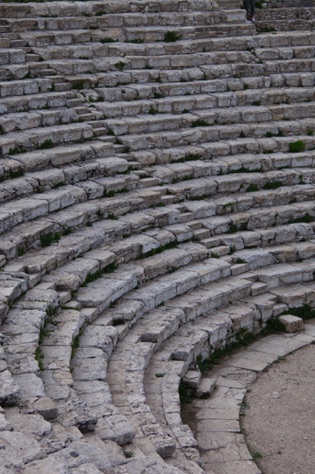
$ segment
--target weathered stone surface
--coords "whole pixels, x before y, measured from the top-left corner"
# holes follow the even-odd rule
[[[12,413],[12,414],[9,413],[8,419],[14,428],[14,430],[24,434],[26,436],[37,439],[39,441],[41,438],[46,436],[51,433],[52,429],[52,425],[48,422],[43,419],[40,415],[34,414],[29,415],[27,414]]]
[[[94,431],[97,421],[97,417],[91,413],[87,406],[82,400],[78,399],[71,399],[64,402],[60,404],[59,403],[60,409],[59,417],[64,427],[77,426],[82,433]]]
[[[19,387],[8,370],[3,370],[5,371],[0,372],[0,401],[1,405],[6,406],[15,405],[18,403],[20,396],[20,389]]]
[[[34,408],[36,412],[40,414],[43,418],[47,420],[51,420],[56,418],[58,414],[58,409],[56,405],[53,401],[53,400],[47,397],[42,397],[34,403]]]
[[[302,319],[298,317],[291,315],[284,315],[279,317],[279,321],[283,324],[287,332],[292,333],[300,331],[304,328],[304,323]]]

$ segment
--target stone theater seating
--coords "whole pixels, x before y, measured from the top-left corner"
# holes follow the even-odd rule
[[[0,8],[0,363],[0,474],[179,474],[217,473],[214,465],[203,463],[194,434],[181,420],[179,390],[181,381],[196,376],[203,387],[197,362],[245,334],[258,334],[270,318],[276,319],[289,309],[314,303],[315,241],[315,88],[314,2],[270,2],[257,11],[257,23],[248,22],[238,0],[113,0],[106,2],[1,3]],[[250,457],[242,474],[258,472]]]

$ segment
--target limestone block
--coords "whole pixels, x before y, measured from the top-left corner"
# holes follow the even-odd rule
[[[47,397],[42,397],[33,404],[35,411],[40,414],[43,418],[47,420],[51,420],[56,418],[58,414],[58,409],[53,400]]]
[[[242,250],[237,252],[237,256],[249,265],[249,270],[254,270],[264,266],[273,264],[275,261],[275,259],[267,249],[254,249],[250,250]]]
[[[24,464],[41,458],[42,454],[41,447],[38,442],[28,436],[26,436],[18,432],[4,431],[0,433],[0,437],[1,445],[4,446],[2,461],[3,464],[9,467],[15,468],[16,473],[16,469],[21,469]]]
[[[125,416],[118,413],[110,415],[105,418],[99,418],[97,426],[97,431],[102,440],[111,440],[116,442],[120,445],[124,445],[132,442],[135,436],[135,430],[128,421]]]
[[[68,470],[67,463],[57,457],[59,455],[53,454],[44,459],[34,461],[26,465],[24,469],[25,474],[36,474],[40,472],[43,474],[50,474],[53,472],[56,474],[69,474],[70,471]]]
[[[184,380],[183,378],[184,383],[193,388],[197,388],[199,386],[201,379],[201,375],[200,371],[193,370],[189,370],[185,375]]]
[[[202,377],[201,383],[198,386],[196,392],[196,397],[199,398],[205,398],[210,397],[214,390],[216,386],[216,379],[218,379],[214,376],[212,377]]]
[[[59,404],[60,408],[59,414],[59,418],[64,426],[66,427],[74,425],[78,427],[81,432],[84,433],[94,431],[97,421],[97,417],[91,413],[86,405],[82,400],[78,399],[70,399],[69,401],[63,402]]]
[[[9,414],[8,418],[14,427],[15,430],[24,434],[30,437],[34,437],[39,440],[41,438],[50,434],[52,430],[52,425],[48,422],[43,419],[39,414],[29,414],[13,413]]]
[[[97,380],[104,381],[106,380],[107,366],[107,362],[104,356],[103,351],[94,348],[84,349],[79,348],[76,353],[74,362],[73,363],[73,369],[72,374],[74,379],[80,381],[90,381]]]
[[[0,401],[1,405],[6,406],[15,405],[18,403],[20,396],[20,389],[19,387],[8,370],[5,370],[0,373]]]
[[[286,332],[292,333],[300,331],[304,328],[304,324],[303,319],[300,318],[292,315],[284,315],[279,317],[279,320],[285,327]]]

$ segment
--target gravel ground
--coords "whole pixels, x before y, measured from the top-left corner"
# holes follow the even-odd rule
[[[242,427],[251,452],[263,474],[315,474],[315,346],[311,345],[301,349],[272,365],[266,372],[262,373],[251,387],[245,401],[249,406],[242,420]]]

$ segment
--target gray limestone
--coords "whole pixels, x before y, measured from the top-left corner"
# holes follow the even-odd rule
[[[236,1],[124,1],[116,2],[50,2],[0,6],[0,65],[0,203],[0,316],[1,328],[0,371],[0,434],[4,448],[0,454],[0,472],[34,474],[165,473],[232,473],[258,474],[236,425],[245,387],[275,358],[313,341],[313,330],[306,325],[304,332],[270,337],[233,358],[216,378],[202,378],[195,362],[243,334],[259,332],[270,317],[281,318],[293,332],[303,325],[282,313],[314,302],[314,173],[313,100],[315,35],[311,34],[311,20],[292,22],[288,10],[277,21],[277,33],[259,35]],[[196,418],[203,436],[199,441],[180,418],[179,384],[182,379],[197,391],[197,405],[210,394],[208,415]],[[293,141],[302,140],[301,151],[294,151]],[[177,41],[166,41],[168,33],[179,34]],[[200,458],[197,442],[206,453]]]

